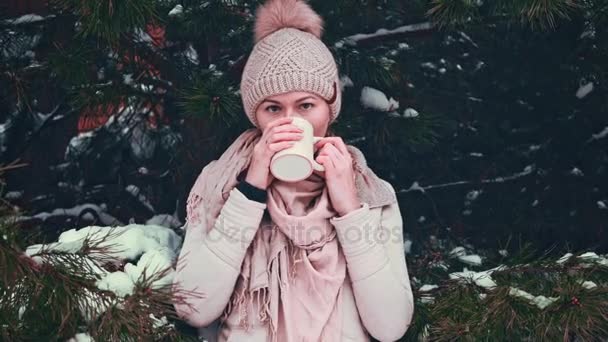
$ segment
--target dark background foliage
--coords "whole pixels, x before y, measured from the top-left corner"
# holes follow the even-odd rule
[[[424,254],[430,237],[468,242],[480,247],[518,249],[514,241],[530,241],[541,250],[549,247],[607,249],[608,198],[606,176],[608,138],[598,134],[608,126],[606,1],[445,1],[315,0],[310,3],[325,19],[324,40],[336,57],[342,75],[348,76],[354,85],[345,87],[343,109],[333,131],[364,151],[371,167],[398,190],[407,238],[413,240],[413,253]],[[241,72],[253,43],[251,29],[256,1],[37,1],[3,2],[0,26],[0,81],[1,163],[18,161],[27,165],[6,173],[5,199],[32,214],[89,203],[97,204],[122,222],[142,222],[159,213],[170,213],[183,221],[186,195],[203,165],[216,158],[248,126],[237,91]],[[363,86],[376,88],[399,101],[398,115],[410,107],[420,115],[406,118],[361,106],[360,97]],[[426,23],[410,30],[353,40],[351,35]],[[91,223],[69,215],[58,219],[65,228]],[[30,225],[43,223],[51,231],[56,223],[30,217]],[[28,12],[40,15],[39,19],[14,21]],[[594,89],[581,99],[575,93],[591,84]],[[180,3],[181,13],[169,13]]]

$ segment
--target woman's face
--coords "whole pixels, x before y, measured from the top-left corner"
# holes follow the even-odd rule
[[[314,126],[314,135],[324,137],[328,128],[330,116],[330,108],[327,102],[322,98],[317,95],[307,92],[296,91],[267,97],[257,108],[255,114],[259,127],[262,132],[270,122],[283,117],[300,117],[309,121]]]

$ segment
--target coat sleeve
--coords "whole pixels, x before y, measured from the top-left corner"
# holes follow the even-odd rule
[[[204,213],[196,212],[202,210],[202,205],[195,206],[187,217],[187,227],[185,239],[177,261],[175,277],[173,282],[174,290],[179,289],[181,300],[175,300],[174,304],[177,314],[189,324],[195,327],[205,327],[220,317],[230,298],[233,291],[247,250],[253,239],[262,219],[266,204],[247,199],[237,188],[233,188],[213,226],[206,235],[199,217],[204,217]]]
[[[361,320],[367,331],[376,339],[382,341],[394,341],[400,339],[406,332],[411,323],[414,311],[414,301],[404,253],[403,223],[398,203],[383,206],[380,212],[371,210],[366,202],[362,207],[340,217],[330,219],[335,228],[347,262],[347,268],[351,279],[354,296]]]

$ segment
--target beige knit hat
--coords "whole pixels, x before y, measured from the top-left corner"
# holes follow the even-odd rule
[[[240,92],[246,114],[254,126],[258,127],[255,115],[256,109],[265,98],[292,91],[303,91],[313,93],[328,101],[330,109],[330,124],[337,118],[341,105],[341,95],[337,65],[327,46],[320,40],[323,28],[323,20],[304,0],[269,0],[256,10],[254,47],[244,68],[240,85]]]

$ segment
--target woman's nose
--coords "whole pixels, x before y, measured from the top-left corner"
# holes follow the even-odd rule
[[[290,107],[285,110],[285,116],[287,117],[291,117],[300,116],[299,112],[293,108]]]

